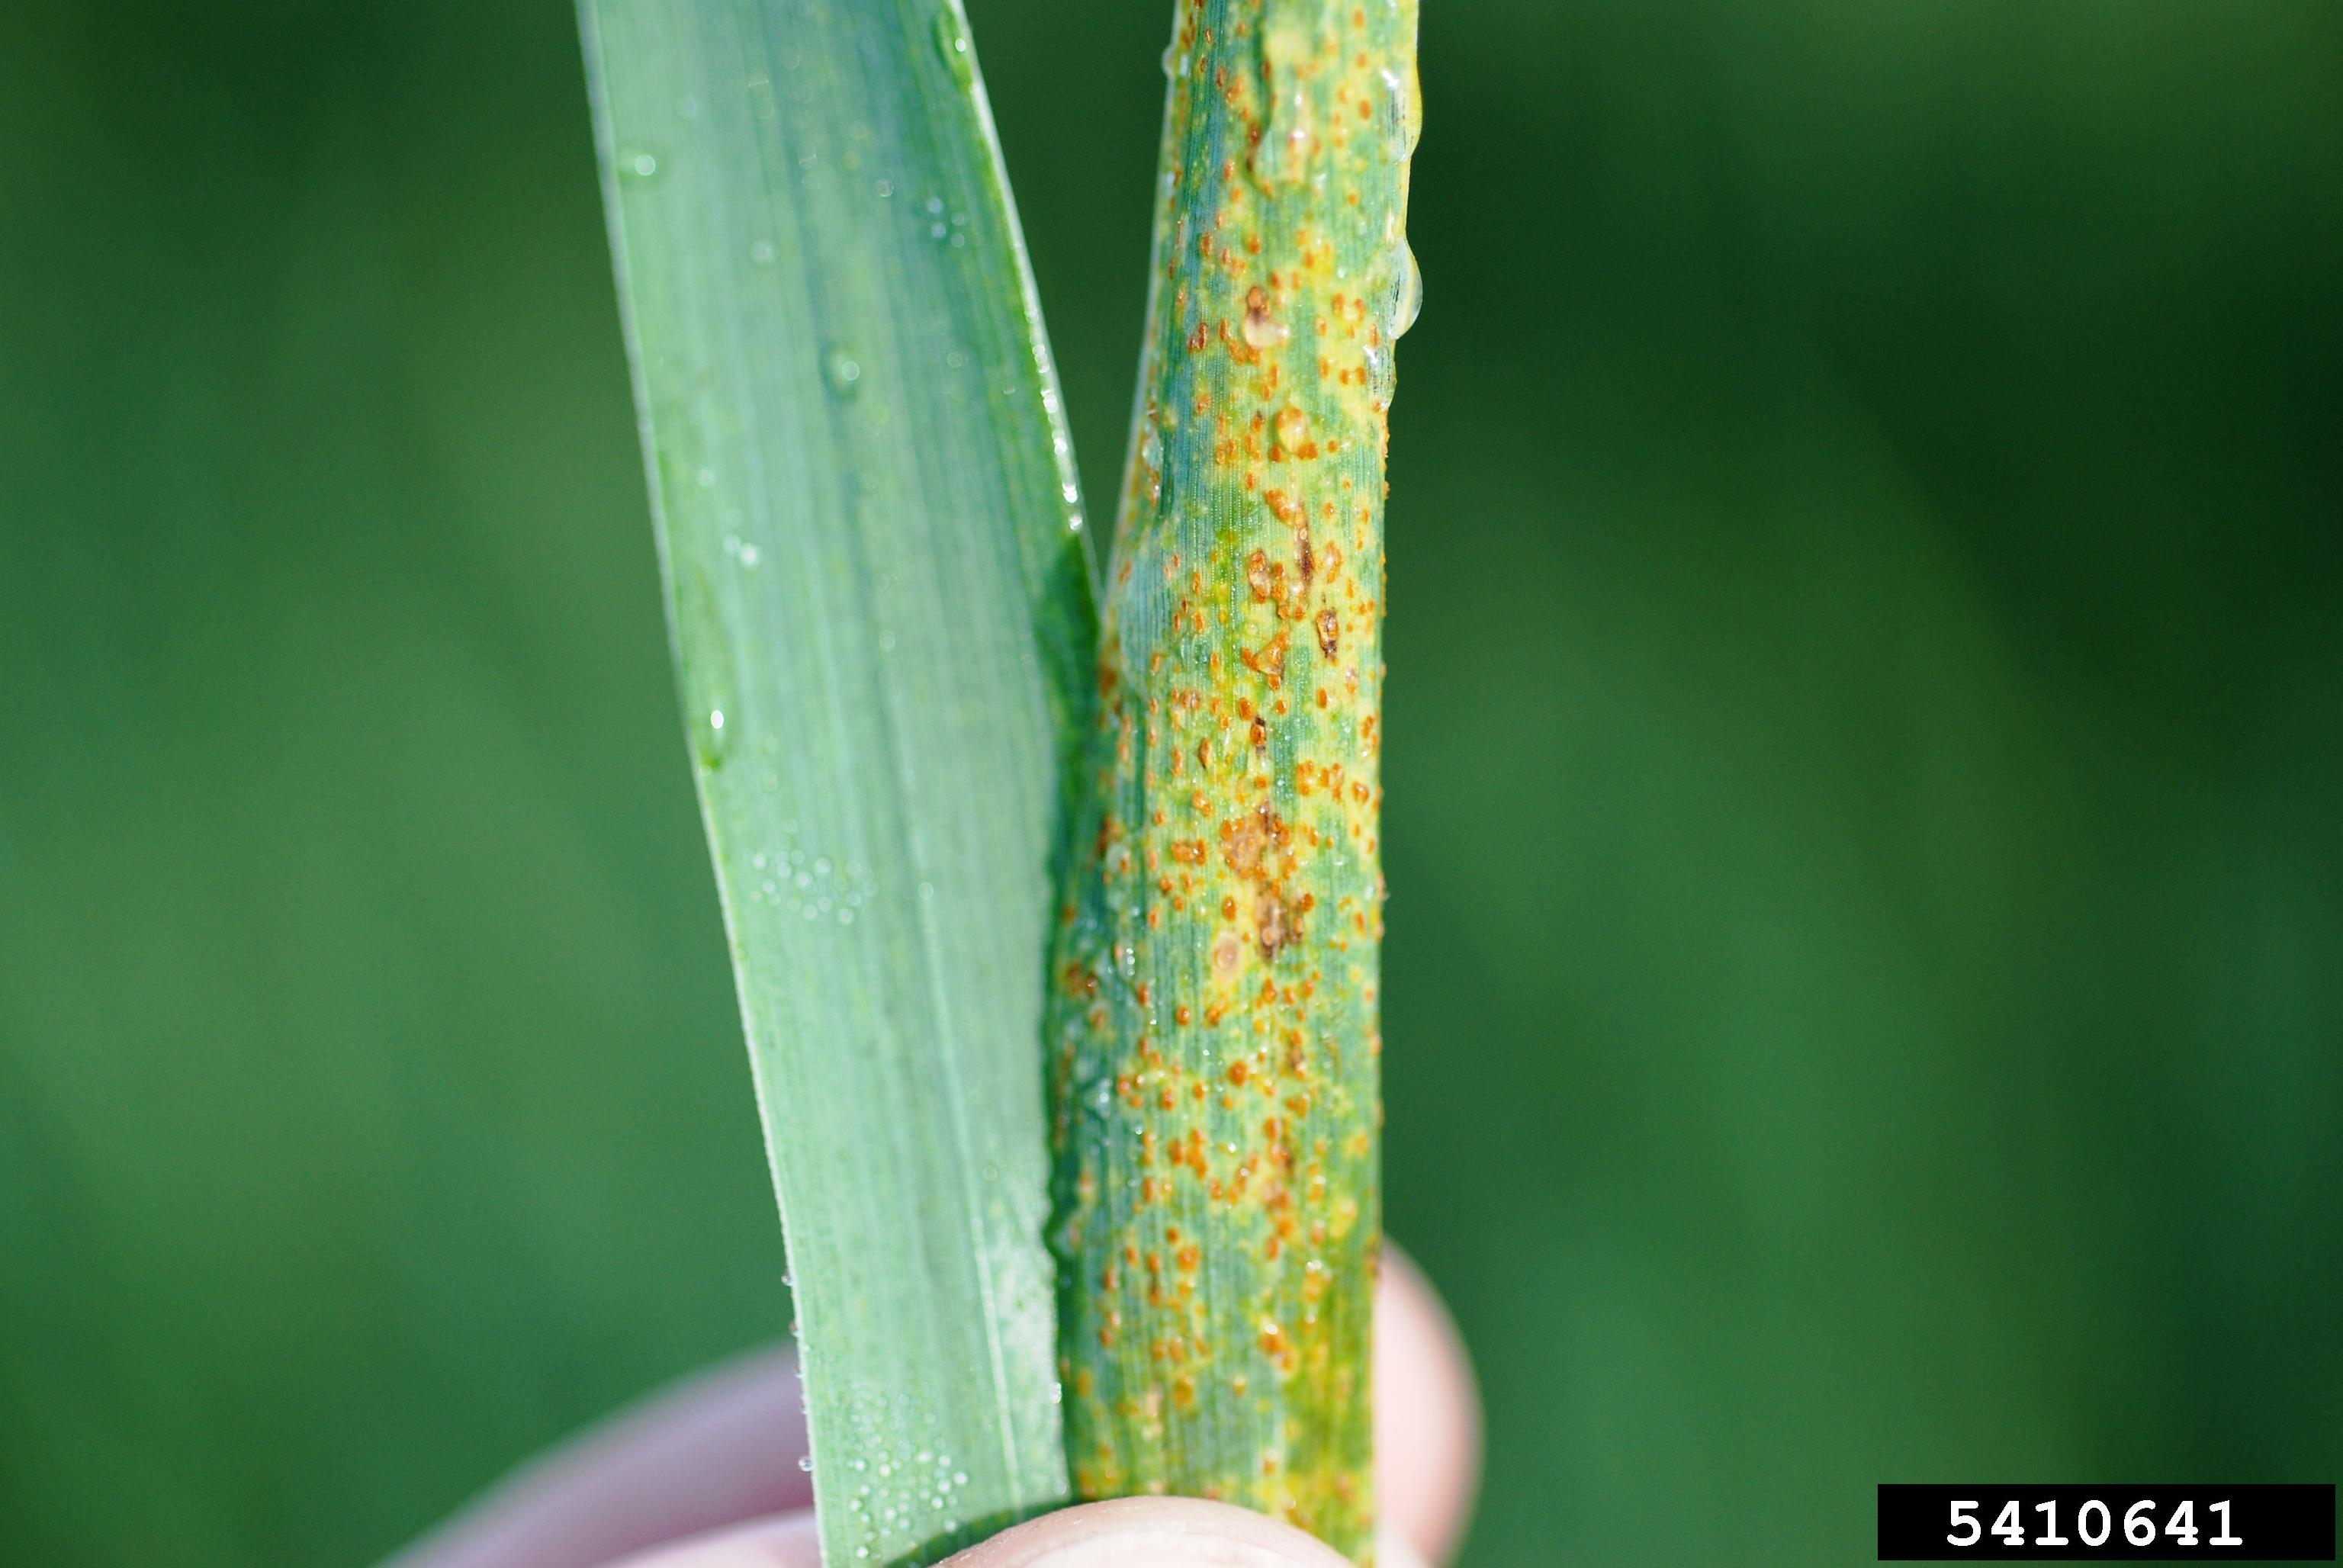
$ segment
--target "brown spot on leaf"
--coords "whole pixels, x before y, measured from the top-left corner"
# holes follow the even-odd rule
[[[1282,630],[1259,649],[1242,651],[1240,658],[1249,668],[1276,682],[1282,678],[1290,639]]]
[[[1231,869],[1242,877],[1252,879],[1263,875],[1266,859],[1272,849],[1282,847],[1290,838],[1290,829],[1266,802],[1222,826],[1223,855]]]
[[[1273,961],[1283,950],[1300,940],[1302,935],[1302,912],[1298,906],[1288,903],[1277,889],[1265,890],[1261,907],[1258,935],[1259,944],[1264,960]]]
[[[1266,602],[1272,598],[1275,576],[1265,551],[1255,548],[1247,560],[1247,582],[1255,601]]]

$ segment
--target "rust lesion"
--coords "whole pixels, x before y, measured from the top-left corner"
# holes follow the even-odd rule
[[[1287,948],[1301,940],[1304,902],[1310,895],[1290,901],[1282,890],[1273,885],[1264,889],[1260,895],[1256,922],[1258,942],[1264,962],[1273,962]]]

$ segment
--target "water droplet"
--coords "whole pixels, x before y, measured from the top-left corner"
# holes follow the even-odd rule
[[[739,553],[739,559],[743,567],[753,569],[760,563],[761,552],[759,547],[753,543],[743,543]]]
[[[775,246],[769,240],[759,240],[752,245],[750,254],[752,261],[759,266],[770,266],[776,261],[777,252]]]
[[[1284,25],[1272,28],[1264,38],[1262,53],[1263,91],[1270,108],[1259,139],[1248,163],[1257,181],[1266,186],[1302,181],[1315,141],[1308,85],[1298,68],[1307,61],[1312,51],[1312,35],[1302,27]]]
[[[1160,434],[1151,419],[1143,431],[1140,445],[1139,457],[1148,501],[1151,506],[1160,502],[1162,487],[1162,468],[1163,447]]]
[[[957,83],[964,89],[972,87],[975,77],[975,65],[972,45],[959,4],[947,0],[937,11],[934,35],[939,53]]]
[[[651,153],[642,152],[634,155],[624,166],[629,172],[639,176],[648,178],[656,175],[659,168],[658,159]]]
[[[798,1466],[801,1472],[810,1473],[813,1468],[813,1462],[809,1454],[799,1457]]]
[[[1419,267],[1411,247],[1402,245],[1403,262],[1391,316],[1392,325],[1390,336],[1395,338],[1406,333],[1419,317],[1422,301],[1422,281]]]
[[[842,399],[851,399],[859,390],[863,376],[862,367],[850,352],[842,346],[831,349],[824,360],[825,377],[833,392]]]
[[[1420,79],[1414,70],[1402,71],[1387,68],[1380,74],[1391,98],[1392,119],[1399,134],[1403,158],[1411,157],[1420,142],[1423,115]]]
[[[882,199],[890,197],[894,191],[894,187],[891,182],[883,178],[877,181],[875,186],[876,194]]]
[[[1290,329],[1270,313],[1270,302],[1265,289],[1256,286],[1249,290],[1246,312],[1240,333],[1247,344],[1257,350],[1266,350],[1282,345],[1290,337]]]

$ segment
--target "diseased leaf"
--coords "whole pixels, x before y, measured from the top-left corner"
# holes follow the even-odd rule
[[[1066,1495],[1055,1377],[1039,1019],[1067,749],[1084,729],[1093,621],[1073,472],[1052,370],[964,18],[956,0],[583,0],[581,19],[690,749],[714,859],[794,1280],[825,1550],[833,1564],[915,1563]]]
[[[1370,1356],[1373,1281],[1380,1238],[1378,964],[1383,892],[1379,855],[1384,456],[1395,339],[1413,320],[1417,284],[1403,233],[1409,160],[1418,130],[1414,0],[1179,0],[1172,45],[1151,297],[1132,449],[1104,600],[1099,683],[1104,693],[1051,993],[1056,1226],[1070,1468],[1081,1497],[1167,1490],[1237,1501],[1298,1523],[1363,1563],[1373,1543]]]

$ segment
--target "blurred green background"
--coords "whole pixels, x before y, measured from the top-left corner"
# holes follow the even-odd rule
[[[1473,1563],[1862,1563],[1876,1480],[2337,1479],[2343,1438],[2343,10],[2316,3],[1428,0],[1413,232],[1428,286],[1395,410],[1388,735],[1390,1221],[1448,1292],[1485,1372],[1491,1448]],[[649,1385],[781,1330],[780,1253],[671,692],[569,7],[556,0],[13,0],[0,10],[0,1558],[53,1565],[358,1563],[393,1547],[515,1461]],[[1093,493],[1111,493],[1139,327],[1161,0],[970,0]]]

